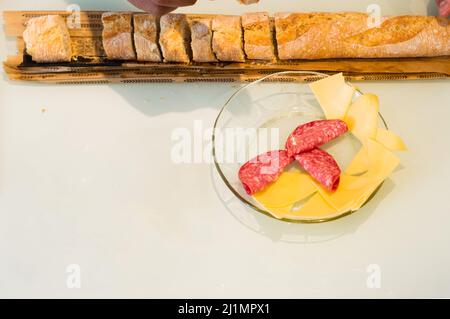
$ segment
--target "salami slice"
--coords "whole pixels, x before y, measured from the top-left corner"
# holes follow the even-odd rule
[[[332,156],[328,153],[318,148],[313,149],[313,150],[296,155],[295,158],[304,169],[316,180],[324,187],[330,192],[334,192],[338,188],[340,177],[341,171],[338,165]]]
[[[301,153],[309,151],[322,145],[338,137],[348,131],[348,128],[345,122],[341,120],[318,120],[298,126],[291,134],[286,141],[286,149],[288,153],[288,156],[294,156]]]
[[[270,151],[254,158],[243,165],[240,169],[238,175],[247,193],[250,195],[262,190],[269,184],[275,181],[282,172],[285,167],[293,161],[293,158],[288,156],[286,150],[279,150],[277,151]]]

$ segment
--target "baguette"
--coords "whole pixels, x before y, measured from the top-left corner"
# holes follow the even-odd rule
[[[193,60],[197,62],[218,62],[213,52],[212,47],[212,20],[209,18],[202,18],[190,21],[191,37],[191,45]]]
[[[55,15],[49,15],[30,19],[27,23],[26,28],[23,34],[23,38],[26,46],[27,53],[31,55],[34,62],[67,62],[71,61],[72,53],[70,35],[65,20],[61,16]]]
[[[135,14],[133,18],[134,18],[134,42],[137,55],[137,60],[140,61],[161,62],[162,60],[161,54],[158,45],[158,34],[159,20],[155,16],[148,14]]]
[[[381,18],[378,26],[370,26],[367,13],[276,13],[272,20],[267,13],[246,13],[242,17],[217,15],[212,18],[195,16],[190,18],[183,14],[169,14],[159,18],[148,14],[139,14],[106,12],[102,15],[103,31],[103,47],[109,59],[160,62],[179,62],[188,63],[192,59],[197,62],[243,62],[247,59],[273,61],[278,58],[282,60],[349,58],[389,58],[450,56],[450,24],[448,19],[429,16],[398,16]],[[70,62],[73,54],[69,31],[63,16],[52,15],[29,19],[23,35],[27,53],[37,62]],[[271,21],[275,21],[274,28]]]
[[[107,12],[102,14],[103,32],[102,30],[103,41],[103,46],[107,56],[109,59],[118,60],[132,60],[136,59],[136,55],[134,49],[132,33],[133,33],[132,22],[132,14],[128,13],[112,12]]]
[[[244,47],[245,53],[248,59],[263,60],[273,60],[276,58],[274,49],[272,25],[268,13],[247,13],[242,16],[242,24],[244,31]]]
[[[239,62],[245,62],[245,55],[243,49],[243,38],[241,20],[240,16],[225,16],[219,15],[214,17],[212,22],[213,36],[213,50],[218,60],[222,61]]]
[[[276,13],[275,22],[278,54],[280,59],[317,59],[340,58],[385,58],[408,57],[426,57],[450,55],[450,33],[449,20],[442,18],[423,16],[402,16],[382,18],[378,27],[368,25],[369,16],[364,13]]]
[[[186,15],[182,14],[168,14],[161,17],[160,22],[160,28],[161,28],[159,41],[164,59],[165,62],[181,62],[186,63],[190,62],[190,34],[189,27]]]

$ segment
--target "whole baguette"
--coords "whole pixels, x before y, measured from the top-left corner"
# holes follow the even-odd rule
[[[448,19],[425,16],[401,16],[381,18],[379,26],[370,26],[368,14],[362,13],[276,13],[275,19],[277,46],[280,59],[316,59],[339,58],[384,58],[407,57],[426,57],[450,55],[450,25]]]

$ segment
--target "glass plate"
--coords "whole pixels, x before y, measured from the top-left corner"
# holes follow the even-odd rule
[[[275,218],[266,208],[252,197],[246,193],[238,177],[238,172],[241,165],[257,155],[270,150],[283,149],[285,141],[289,135],[298,125],[325,118],[322,110],[309,87],[308,83],[295,81],[295,77],[303,77],[309,82],[320,79],[329,75],[316,72],[292,71],[285,71],[263,77],[237,90],[225,104],[219,113],[214,125],[214,131],[212,139],[213,147],[213,156],[216,169],[227,186],[238,199],[255,210],[271,217]],[[360,149],[361,144],[352,134],[348,133],[327,144],[323,149],[333,155],[340,167],[344,170]],[[333,220],[350,214],[355,211],[348,211],[324,218],[320,217],[314,218],[280,219],[287,222],[315,223]],[[387,128],[386,123],[380,113],[379,118],[380,126]],[[355,98],[362,94],[358,89]],[[366,203],[372,198],[379,188],[371,196]],[[294,169],[294,164],[287,169]]]

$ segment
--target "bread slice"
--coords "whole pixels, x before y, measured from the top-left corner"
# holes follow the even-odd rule
[[[450,55],[450,30],[448,20],[436,17],[418,16],[402,16],[382,18],[379,26],[369,24],[369,16],[364,13],[348,13],[276,13],[275,18],[276,34],[279,59],[316,59],[339,58],[368,58],[423,57]]]
[[[112,12],[107,12],[102,14],[103,30],[102,34],[103,38],[103,46],[108,58],[114,60],[132,60],[136,59],[136,55],[134,49],[132,33],[133,33],[132,20],[132,14],[128,13]]]
[[[164,59],[165,62],[182,62],[186,63],[190,62],[190,33],[189,26],[186,15],[182,14],[168,14],[161,17],[160,22],[160,28],[161,28],[159,41]]]
[[[213,36],[213,50],[216,56],[219,61],[224,61],[245,62],[245,55],[243,49],[243,38],[241,22],[241,18],[238,16],[227,16],[219,15],[214,17],[212,22]]]
[[[158,39],[159,19],[153,15],[147,14],[136,14],[133,16],[134,24],[134,42],[138,61],[162,62],[162,59],[158,43]]]
[[[269,14],[264,12],[258,13],[249,13],[242,15],[242,24],[244,31],[244,47],[245,53],[248,59],[265,60],[273,60],[276,58],[275,54],[272,28]]]
[[[26,28],[23,34],[23,38],[25,42],[27,53],[31,55],[34,62],[70,62],[72,57],[72,52],[70,36],[65,20],[65,19],[58,15],[48,15],[30,19],[27,23]]]
[[[208,18],[201,18],[197,19],[190,20],[191,40],[191,46],[193,58],[193,61],[200,62],[216,62],[217,60],[213,52],[212,47],[212,19]]]

